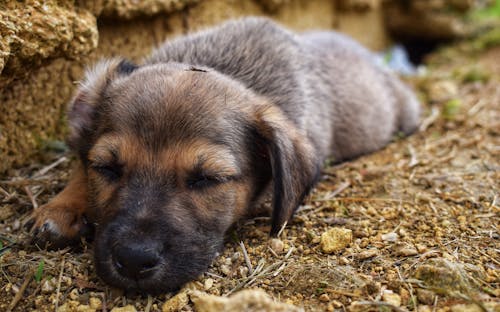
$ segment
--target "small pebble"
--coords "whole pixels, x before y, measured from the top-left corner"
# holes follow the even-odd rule
[[[372,258],[379,255],[379,250],[374,248],[373,249],[365,250],[359,253],[358,256],[359,259],[363,260],[367,259]]]
[[[177,294],[169,299],[163,304],[162,308],[162,312],[170,312],[179,311],[185,306],[189,303],[189,298],[185,288],[184,290],[182,290]]]
[[[427,246],[426,246],[422,244],[416,244],[416,248],[419,253],[424,253],[428,250]]]
[[[55,279],[53,278],[49,280],[45,280],[42,285],[41,289],[42,293],[44,293],[45,294],[54,292],[55,288]]]
[[[135,307],[131,305],[126,305],[128,306],[120,307],[116,307],[111,310],[111,312],[137,312],[136,308]]]
[[[78,300],[79,296],[78,290],[79,289],[75,288],[71,290],[69,294],[69,298],[72,300]]]
[[[274,238],[270,240],[270,247],[275,253],[279,254],[283,252],[284,250],[284,242],[277,238]]]
[[[13,223],[12,229],[15,231],[18,231],[16,230],[20,229],[21,225],[21,223],[19,219],[16,219]]]
[[[323,302],[329,302],[330,300],[329,296],[327,296],[329,295],[325,293],[319,296],[319,300]]]
[[[392,242],[396,242],[398,239],[398,234],[394,232],[392,232],[385,234],[381,235],[381,237],[383,241]]]
[[[397,249],[396,254],[396,255],[401,256],[414,256],[418,254],[418,252],[416,248],[410,247],[404,247]]]
[[[399,307],[401,304],[401,297],[397,294],[393,292],[390,290],[384,290],[382,294],[382,299],[383,301],[393,305],[394,306]]]
[[[417,289],[417,299],[422,303],[430,306],[433,305],[434,301],[436,296],[434,292],[430,290],[422,289]]]
[[[99,298],[91,297],[89,300],[89,304],[90,308],[96,309],[97,310],[101,310],[102,308],[102,302]]]
[[[333,228],[325,232],[321,236],[321,248],[323,252],[327,253],[331,253],[343,250],[352,242],[353,237],[351,229],[341,228]]]
[[[247,267],[241,266],[239,269],[239,273],[242,278],[246,278],[248,275],[249,270],[248,269]]]
[[[204,286],[203,286],[205,290],[209,290],[213,285],[214,281],[212,278],[207,278],[204,282]]]
[[[230,275],[231,271],[228,265],[222,264],[219,268],[222,273],[227,276]]]

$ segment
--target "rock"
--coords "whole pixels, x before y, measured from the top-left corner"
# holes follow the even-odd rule
[[[128,306],[120,307],[116,307],[111,310],[111,312],[137,312],[136,308],[135,307],[131,305],[126,305]]]
[[[96,312],[98,309],[92,306],[80,304],[78,301],[70,300],[68,300],[62,305],[58,307],[57,312]],[[111,311],[115,311],[114,309]],[[122,311],[120,312],[124,312],[126,311]]]
[[[258,0],[258,1],[263,7],[263,8],[269,12],[275,12],[285,4],[290,2],[290,0]]]
[[[363,260],[367,259],[372,258],[379,255],[379,250],[375,248],[372,249],[364,250],[357,255],[358,258],[362,260]]]
[[[481,307],[475,304],[459,304],[452,306],[451,309],[452,312],[482,312],[483,310]]]
[[[338,6],[339,10],[344,11],[350,11],[363,12],[374,9],[380,5],[380,1],[374,0],[343,0],[345,1],[340,1],[338,2]]]
[[[430,306],[434,304],[434,301],[436,296],[434,292],[429,290],[419,288],[418,290],[417,288],[417,297],[419,301],[420,302],[426,305],[428,305]]]
[[[401,298],[399,295],[395,293],[390,290],[384,290],[382,294],[382,300],[394,306],[399,307],[401,304]]]
[[[214,280],[211,278],[207,278],[204,282],[204,290],[208,290],[213,286]]]
[[[69,312],[76,311],[78,307],[79,306],[80,306],[79,302],[71,300],[68,300],[58,307],[56,311],[59,312]]]
[[[318,299],[320,300],[318,301],[325,302],[329,302],[330,300],[330,296],[329,298],[328,294],[324,293],[325,294],[321,294]]]
[[[194,303],[195,311],[200,312],[222,312],[245,311],[249,312],[254,311],[283,312],[288,311],[292,312],[297,311],[304,311],[303,309],[292,305],[275,301],[266,294],[263,290],[257,289],[248,289],[237,292],[229,297],[222,297],[211,295],[198,291],[194,291],[191,295],[191,299]]]
[[[430,312],[432,311],[431,307],[427,305],[419,304],[417,308],[417,312]]]
[[[414,256],[418,254],[418,250],[415,247],[402,245],[400,246],[398,246],[395,250],[395,254],[399,256],[406,256],[404,257]]]
[[[222,273],[227,276],[229,276],[231,274],[231,270],[229,266],[225,264],[222,264],[219,268]]]
[[[382,234],[381,237],[382,240],[388,242],[396,242],[398,240],[399,236],[398,234],[394,232],[389,232],[391,233]]]
[[[362,303],[357,301],[353,301],[348,307],[348,311],[353,312],[359,312],[366,311],[370,310],[367,308],[370,307]]]
[[[90,308],[96,309],[97,310],[101,310],[102,308],[102,301],[98,298],[91,297],[89,300],[89,304]]]
[[[41,288],[41,292],[45,294],[52,293],[56,288],[57,283],[57,279],[53,278],[52,279],[44,281]]]
[[[143,16],[150,16],[162,13],[170,13],[181,10],[189,5],[199,2],[199,0],[144,0],[140,1],[134,0],[110,0],[104,1],[101,7],[97,8],[99,15],[106,17],[125,19],[127,20]]]
[[[439,80],[441,81],[436,81],[429,85],[427,91],[429,99],[434,102],[441,102],[448,101],[454,98],[458,95],[458,88],[455,82],[448,80]]]
[[[430,260],[424,264],[418,266],[415,272],[415,278],[419,279],[427,286],[432,288],[436,291],[440,289],[445,289],[449,291],[454,290],[471,292],[474,288],[472,286],[462,265],[443,258],[438,258]]]
[[[169,299],[163,304],[162,308],[162,312],[172,312],[181,310],[181,309],[189,303],[189,299],[187,290],[181,290],[179,293]]]
[[[340,251],[346,248],[352,241],[353,236],[351,229],[341,228],[333,228],[322,234],[320,243],[322,251],[326,253],[331,253]]]
[[[275,253],[279,254],[283,252],[284,250],[284,242],[277,238],[272,238],[269,243],[270,247]]]
[[[8,76],[2,75],[0,79],[1,86],[25,73],[29,69],[39,66],[48,60],[60,57],[71,59],[77,59],[81,56],[87,55],[97,47],[98,37],[96,19],[89,11],[76,9],[71,2],[61,2],[53,0],[42,1],[32,0],[28,6],[24,2],[10,1],[0,5],[0,18],[3,22],[0,26],[0,73],[8,72]]]

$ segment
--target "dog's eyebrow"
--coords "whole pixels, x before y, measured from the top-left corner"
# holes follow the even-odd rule
[[[221,149],[221,146],[216,146],[208,149],[198,155],[194,167],[194,171],[203,171],[211,174],[218,175],[232,176],[241,174],[236,158],[232,154],[229,150],[225,149]]]
[[[93,162],[99,162],[103,163],[108,162],[118,162],[120,158],[120,152],[117,146],[113,142],[113,140],[108,137],[101,137],[96,143],[89,152],[88,159]]]

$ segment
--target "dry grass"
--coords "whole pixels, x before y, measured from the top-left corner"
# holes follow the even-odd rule
[[[245,287],[259,287],[278,299],[304,306],[306,310],[349,309],[353,310],[445,310],[460,303],[473,303],[483,310],[493,309],[491,302],[498,303],[500,292],[500,239],[499,232],[500,217],[500,67],[500,49],[494,49],[475,57],[455,55],[453,60],[437,57],[429,75],[416,82],[427,104],[426,117],[420,132],[407,139],[398,140],[380,152],[338,166],[325,168],[323,180],[300,209],[294,221],[282,231],[280,238],[284,244],[283,252],[268,248],[269,219],[262,218],[250,220],[229,233],[225,251],[215,261],[208,272],[189,286],[212,294],[227,295]],[[38,249],[26,243],[28,235],[21,227],[31,209],[44,203],[61,189],[68,177],[69,160],[57,154],[48,166],[38,165],[12,171],[0,180],[0,310],[30,311],[51,311],[66,304],[88,304],[91,298],[100,298],[103,311],[133,303],[139,311],[158,311],[170,295],[144,298],[126,298],[120,291],[109,288],[96,277],[92,264],[91,250],[50,252]],[[342,253],[327,255],[319,248],[320,235],[331,227],[344,227],[353,230],[354,240]],[[488,71],[488,80],[465,82],[457,72],[472,62],[482,65]],[[433,100],[431,89],[443,81],[456,85],[456,92],[448,94],[449,99]],[[390,290],[400,298],[402,304],[396,305],[384,297]],[[189,312],[193,306],[187,305],[182,309]]]

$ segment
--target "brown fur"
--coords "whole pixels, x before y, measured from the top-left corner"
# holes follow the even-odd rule
[[[240,21],[230,22],[218,28],[167,42],[140,66],[118,59],[103,61],[88,73],[72,103],[68,114],[71,131],[68,142],[80,158],[82,166],[64,191],[34,214],[37,243],[49,241],[56,246],[78,239],[88,226],[84,215],[95,228],[95,261],[97,272],[106,282],[119,287],[153,293],[173,290],[202,273],[222,246],[224,234],[231,225],[256,209],[256,204],[268,194],[272,195],[272,236],[289,220],[316,181],[323,161],[330,155],[339,161],[373,151],[385,145],[396,131],[409,133],[416,128],[419,108],[413,94],[391,73],[375,64],[370,53],[346,37],[333,33],[315,33],[296,35],[265,19],[249,18]]]

